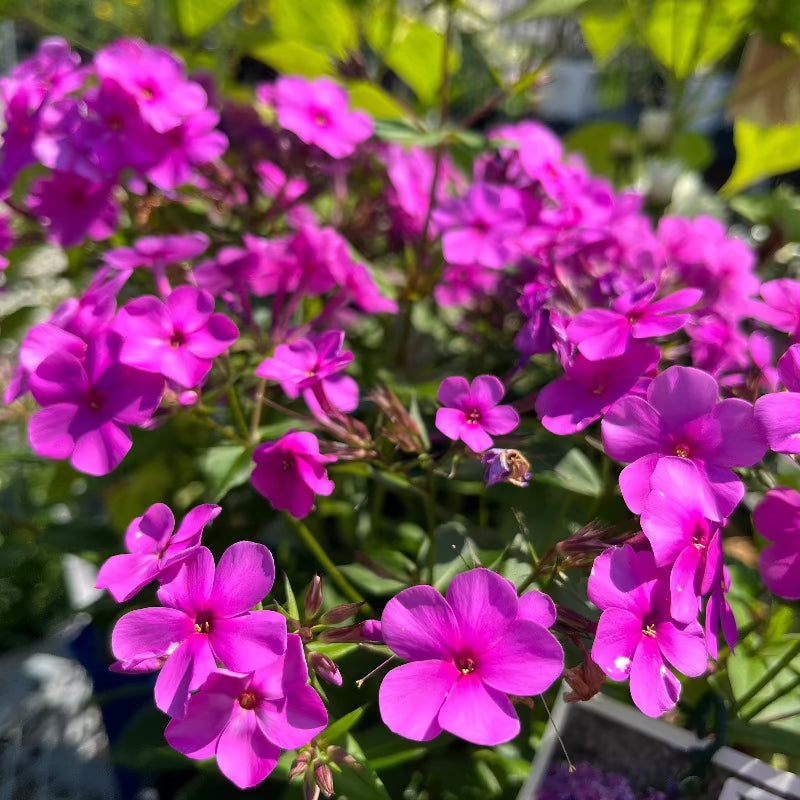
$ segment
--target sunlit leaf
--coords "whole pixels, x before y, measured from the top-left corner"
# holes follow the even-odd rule
[[[239,5],[240,0],[178,0],[176,5],[178,22],[182,33],[188,37],[192,38],[200,35],[222,20],[226,15]]]
[[[775,126],[771,128],[764,129],[744,119],[737,119],[734,125],[734,138],[737,156],[732,175],[722,189],[724,194],[733,194],[763,179],[788,172],[800,168],[800,148],[797,143],[800,139],[800,124]]]

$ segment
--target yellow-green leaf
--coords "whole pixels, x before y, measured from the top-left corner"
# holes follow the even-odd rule
[[[374,84],[363,81],[352,81],[347,86],[350,96],[350,103],[353,108],[362,110],[367,112],[377,119],[392,120],[399,120],[408,118],[404,108],[388,93]]]
[[[326,75],[334,75],[336,71],[333,61],[330,55],[301,42],[293,41],[273,41],[260,44],[250,49],[250,55],[284,74],[298,75],[310,78]]]
[[[331,53],[340,58],[346,58],[348,52],[358,50],[358,24],[355,15],[344,0],[269,0],[268,11],[274,32],[279,39],[303,42],[316,48]],[[295,74],[308,74],[294,69]]]
[[[605,64],[626,44],[631,40],[633,31],[633,20],[627,6],[623,4],[610,3],[593,6],[581,16],[581,25],[586,43],[596,62],[601,65]]]
[[[179,26],[182,33],[188,37],[196,37],[203,33],[219,22],[239,4],[239,0],[177,0],[177,14]]]
[[[770,128],[762,128],[744,119],[736,119],[734,126],[734,138],[737,156],[733,172],[728,181],[722,188],[724,194],[731,195],[765,178],[785,173],[800,168],[800,124],[774,126]]]

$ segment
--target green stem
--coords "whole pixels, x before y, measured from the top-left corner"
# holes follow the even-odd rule
[[[257,387],[255,400],[251,418],[250,429],[250,441],[253,445],[258,444],[259,438],[259,429],[262,411],[264,403],[266,384],[266,379],[260,379]]]
[[[760,692],[786,667],[800,654],[800,639],[798,639],[790,649],[763,674],[759,681],[734,703],[732,711],[738,712]]]
[[[777,690],[760,702],[746,713],[742,715],[744,721],[749,722],[762,711],[792,691],[800,685],[800,673],[795,673],[794,679],[790,682]]]
[[[300,538],[334,583],[350,601],[363,604],[362,609],[365,613],[370,615],[375,614],[373,610],[360,594],[350,583],[332,561],[307,526],[287,513],[285,517],[298,533]]]
[[[227,390],[227,396],[229,401],[229,405],[237,428],[241,436],[247,441],[250,439],[250,432],[241,408],[238,396],[235,390],[232,387]]]
[[[428,490],[425,494],[425,504],[427,531],[429,539],[428,558],[429,583],[433,586],[435,579],[436,551],[436,507],[435,503],[436,483],[435,474],[431,470],[428,474]]]

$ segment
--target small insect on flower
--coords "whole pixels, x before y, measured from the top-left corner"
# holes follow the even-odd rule
[[[500,483],[508,483],[522,488],[527,487],[531,477],[530,464],[526,458],[519,451],[511,449],[492,448],[482,455],[481,461],[486,468],[485,479],[487,487]]]

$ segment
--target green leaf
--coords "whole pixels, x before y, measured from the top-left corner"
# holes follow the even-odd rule
[[[714,154],[712,146],[706,137],[698,133],[686,131],[676,134],[672,141],[669,153],[675,158],[681,161],[690,169],[700,171],[706,168],[713,160]]]
[[[644,27],[644,39],[657,59],[680,79],[686,78],[698,69],[711,66],[727,54],[744,34],[748,20],[757,0],[654,0]]]
[[[381,780],[368,763],[361,748],[351,734],[347,734],[343,748],[360,762],[360,768],[356,769],[345,766],[335,778],[335,784],[337,800],[392,800]]]
[[[200,465],[207,478],[213,497],[213,502],[219,502],[227,493],[231,489],[246,482],[255,466],[252,460],[253,447],[226,444],[210,447],[204,454]]]
[[[377,596],[383,596],[395,594],[406,587],[406,582],[398,579],[380,576],[362,564],[356,563],[340,566],[340,570],[351,582],[364,591]]]
[[[288,574],[284,572],[283,576],[286,599],[286,610],[288,613],[290,619],[299,620],[300,618],[300,614],[295,594],[292,588]]]
[[[506,23],[514,23],[551,16],[560,16],[569,14],[587,4],[588,0],[532,0],[523,7],[507,15],[501,22]]]
[[[625,3],[615,2],[595,3],[581,15],[581,25],[586,43],[595,61],[600,65],[604,65],[626,44],[633,38],[634,24],[628,7]]]
[[[593,171],[613,178],[617,167],[613,155],[623,145],[634,152],[637,146],[637,136],[632,128],[622,123],[610,122],[585,124],[573,130],[565,139],[565,144],[568,150],[582,154],[586,159]]]
[[[569,491],[588,496],[597,497],[602,493],[603,484],[598,475],[596,470],[585,454],[579,448],[572,448],[558,463],[552,473],[542,473],[536,476],[535,480],[559,486]]]
[[[346,58],[349,51],[358,50],[358,20],[345,0],[269,0],[268,12],[274,32],[279,39],[305,43],[339,58]],[[298,68],[302,64],[298,64],[288,72],[299,75]]]
[[[792,757],[800,757],[800,734],[785,729],[764,724],[746,723],[732,718],[728,723],[727,729],[728,741],[730,745],[746,748],[755,748],[763,751],[771,756],[780,753]]]
[[[359,720],[362,716],[367,706],[365,705],[355,709],[342,717],[330,725],[326,729],[319,737],[329,744],[334,743],[348,732]]]
[[[396,120],[407,118],[407,114],[402,105],[383,89],[371,83],[364,81],[354,81],[346,85],[350,95],[350,103],[353,108],[363,110],[367,112],[377,119]]]
[[[744,119],[737,119],[734,124],[734,138],[737,156],[732,174],[721,190],[723,194],[731,195],[763,179],[788,172],[800,168],[800,148],[796,145],[800,139],[800,124],[775,126],[766,130]]]
[[[253,57],[272,67],[278,72],[312,78],[324,75],[332,75],[336,74],[334,62],[330,55],[301,42],[293,41],[275,41],[259,44],[249,49],[249,54]]]
[[[214,25],[219,22],[239,4],[239,0],[177,0],[177,16],[180,29],[185,36],[192,38],[196,37],[207,31]]]

